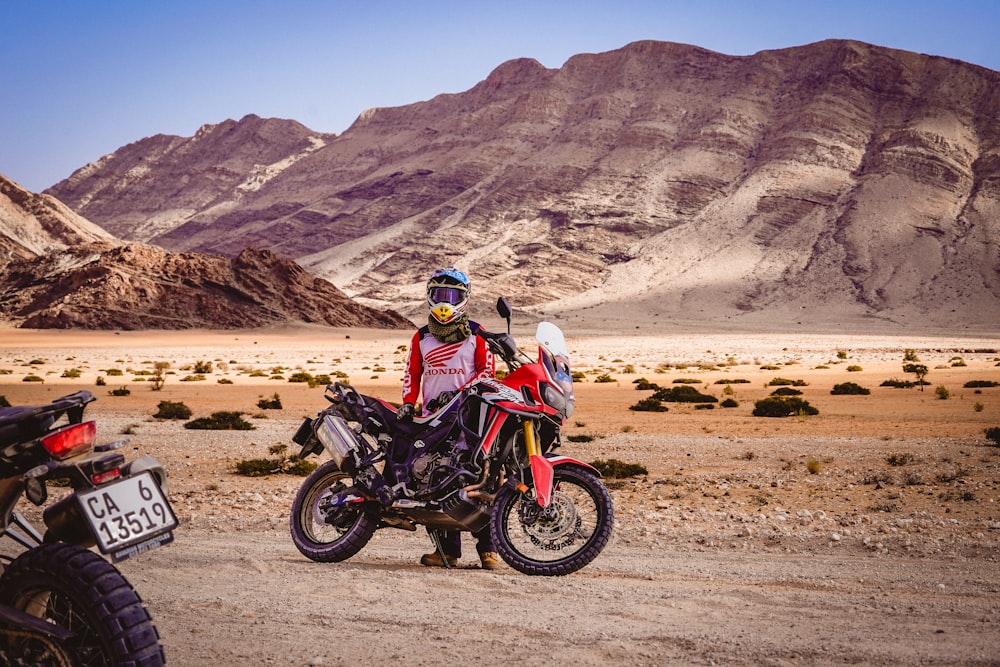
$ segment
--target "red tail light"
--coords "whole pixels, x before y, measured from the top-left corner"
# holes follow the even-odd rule
[[[96,422],[90,421],[64,427],[50,433],[39,440],[52,457],[62,460],[87,452],[91,449],[96,439]]]

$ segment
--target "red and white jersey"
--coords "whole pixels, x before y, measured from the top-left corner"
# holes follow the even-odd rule
[[[469,322],[473,334],[462,341],[454,343],[442,343],[431,334],[427,326],[422,327],[413,336],[404,375],[403,388],[403,402],[417,405],[417,397],[422,393],[424,404],[445,391],[457,391],[478,378],[494,376],[494,359],[485,340],[477,334],[481,328],[477,323]]]

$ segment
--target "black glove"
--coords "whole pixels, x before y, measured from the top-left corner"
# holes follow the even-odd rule
[[[435,412],[451,401],[458,392],[456,391],[444,391],[427,403],[428,412]]]
[[[410,403],[405,403],[397,410],[397,420],[402,421],[412,421],[415,411],[414,404]]]

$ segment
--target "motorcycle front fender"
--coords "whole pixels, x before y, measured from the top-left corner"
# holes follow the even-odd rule
[[[556,466],[567,465],[579,466],[601,475],[593,466],[568,456],[556,455],[541,456],[535,455],[530,457],[530,463],[534,482],[537,501],[540,507],[547,507],[551,498],[553,487]]]

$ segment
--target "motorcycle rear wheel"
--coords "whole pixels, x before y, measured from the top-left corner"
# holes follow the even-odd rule
[[[12,606],[31,615],[59,625],[75,634],[70,649],[82,666],[121,667],[158,667],[165,664],[165,657],[158,633],[147,610],[131,585],[114,566],[97,554],[77,545],[55,542],[34,548],[20,555],[7,567],[0,578],[0,603]]]
[[[350,503],[334,510],[335,514],[330,515],[333,523],[324,520],[325,511],[321,507],[323,500],[331,494],[349,487],[352,481],[349,475],[339,469],[333,461],[328,461],[314,470],[306,479],[298,491],[292,505],[290,519],[290,532],[296,548],[306,557],[316,562],[336,562],[348,559],[356,554],[368,543],[378,526],[378,519],[370,513],[366,503]]]
[[[492,538],[501,558],[516,570],[529,575],[558,576],[572,573],[587,565],[597,557],[610,539],[614,518],[613,504],[609,493],[596,475],[578,466],[559,466],[555,470],[552,498],[547,508],[539,508],[532,493],[522,494],[513,488],[505,487],[496,498],[491,519]]]

